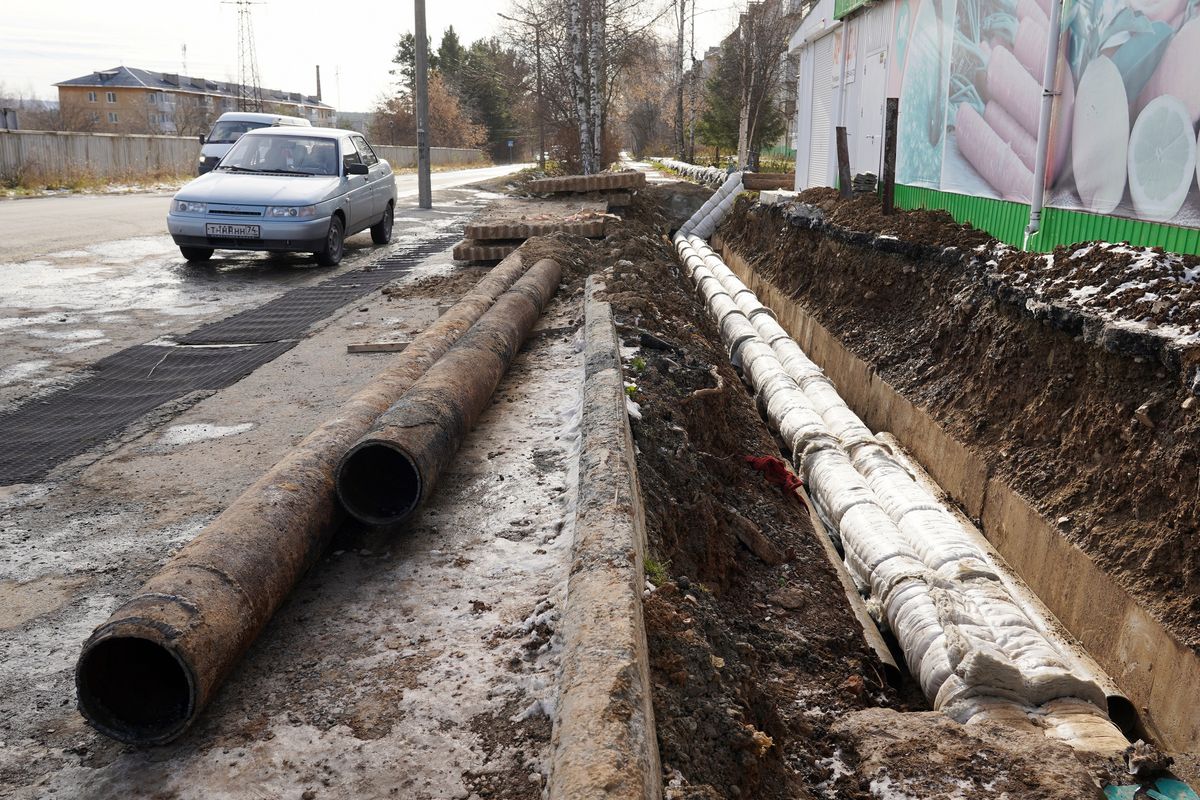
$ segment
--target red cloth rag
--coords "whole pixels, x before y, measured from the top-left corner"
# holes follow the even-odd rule
[[[764,473],[764,476],[769,483],[782,487],[785,493],[797,500],[802,502],[802,498],[795,491],[803,486],[802,480],[792,472],[787,463],[778,457],[766,456],[748,456],[743,456],[743,460],[755,469]]]

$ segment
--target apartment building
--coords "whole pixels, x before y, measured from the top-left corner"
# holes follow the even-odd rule
[[[204,78],[118,66],[57,83],[61,113],[68,128],[105,132],[193,135],[207,132],[213,122],[221,113],[240,109],[244,97],[260,96],[263,111],[304,117],[320,127],[336,123],[336,110],[316,96],[263,88],[254,89],[230,82],[215,81]]]

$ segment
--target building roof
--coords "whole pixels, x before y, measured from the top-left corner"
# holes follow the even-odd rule
[[[149,90],[207,94],[217,96],[239,97],[242,93],[240,83],[214,81],[204,78],[119,66],[53,84],[60,87],[70,86],[106,88],[144,88]],[[292,103],[330,109],[334,108],[315,97],[295,92],[287,92],[259,87],[258,92],[264,102]]]

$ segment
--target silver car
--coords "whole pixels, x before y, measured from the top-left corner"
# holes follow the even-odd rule
[[[333,266],[342,260],[345,238],[369,227],[375,244],[387,244],[391,239],[396,198],[395,180],[390,164],[377,156],[362,135],[350,131],[326,128],[263,128],[245,133],[213,169],[184,186],[173,198],[167,219],[168,229],[187,261],[206,261],[218,249],[314,252],[320,265]]]

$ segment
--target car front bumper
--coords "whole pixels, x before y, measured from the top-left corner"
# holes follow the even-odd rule
[[[207,218],[199,215],[183,215],[169,214],[167,218],[168,230],[176,244],[180,246],[223,249],[270,251],[300,251],[317,252],[324,249],[330,224],[330,216],[305,220],[271,219],[257,218],[251,221]],[[205,225],[212,222],[258,225],[260,232],[259,238],[239,238],[220,236],[208,236]]]

